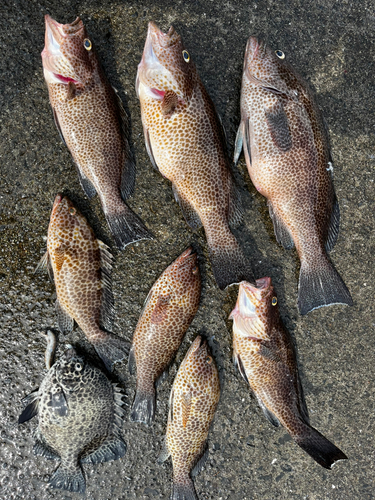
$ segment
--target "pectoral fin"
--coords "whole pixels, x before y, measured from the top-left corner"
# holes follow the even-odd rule
[[[169,90],[165,92],[161,106],[161,108],[162,112],[165,117],[170,117],[173,113],[178,104],[178,98],[177,94],[173,91]]]
[[[292,146],[292,139],[289,128],[287,116],[285,112],[283,104],[281,100],[278,100],[273,106],[265,110],[265,115],[267,123],[270,133],[272,139],[276,147],[282,152],[286,152],[290,150]]]
[[[191,398],[191,393],[185,393],[183,394],[182,395],[182,423],[184,428],[186,428],[190,414],[191,406],[191,402],[192,396]]]
[[[158,298],[157,302],[151,316],[151,322],[155,324],[159,324],[162,323],[166,316],[168,312],[168,309],[170,301],[170,296],[169,294],[165,296],[160,295]]]
[[[52,282],[54,282],[54,280],[53,271],[49,254],[47,250],[39,262],[35,270],[35,273],[42,271],[47,271],[49,277]]]

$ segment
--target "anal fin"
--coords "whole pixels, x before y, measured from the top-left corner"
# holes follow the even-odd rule
[[[191,204],[178,190],[175,184],[172,184],[173,193],[176,201],[180,206],[184,217],[187,223],[191,228],[191,229],[195,230],[199,229],[202,225],[200,218],[194,208]]]
[[[159,456],[158,455],[157,463],[159,463],[160,464],[165,462],[169,457],[171,455],[167,447],[167,445],[166,438],[164,438]]]
[[[200,457],[197,461],[192,470],[191,473],[192,478],[196,477],[201,471],[203,468],[207,460],[209,455],[209,451],[208,446],[206,441],[202,447],[202,451],[200,455]]]
[[[52,107],[54,119],[55,124],[61,139],[65,146],[67,146],[67,145],[64,138],[59,122],[56,110]]]
[[[81,460],[82,465],[87,463],[94,464],[117,460],[125,455],[126,451],[126,445],[121,437],[111,437],[104,442],[99,448],[82,459]]]
[[[271,219],[273,223],[274,231],[277,242],[282,245],[286,249],[290,249],[294,247],[294,242],[287,228],[284,223],[276,213],[270,200],[268,200],[268,204],[269,212]]]
[[[83,173],[77,164],[76,168],[81,186],[87,197],[90,199],[96,195],[96,190],[94,186],[87,176],[83,174]]]
[[[325,243],[325,247],[328,253],[332,250],[337,240],[339,232],[340,218],[340,211],[338,201],[336,195],[334,194],[333,208],[332,211],[329,225],[327,239]]]
[[[234,150],[234,164],[237,164],[239,158],[242,150],[243,149],[244,129],[245,122],[243,121],[242,120],[237,131]]]
[[[128,360],[128,365],[129,373],[132,375],[134,375],[136,371],[136,367],[135,350],[134,346],[132,346],[129,353]]]
[[[160,173],[161,173],[157,165],[153,154],[151,142],[149,133],[148,129],[144,127],[144,133],[145,143],[146,149],[150,159],[152,165],[154,169]]]
[[[69,314],[64,310],[60,303],[58,299],[57,298],[55,305],[55,307],[58,319],[58,325],[61,332],[61,333],[65,334],[69,333],[73,330],[74,322],[73,318],[71,318]]]
[[[268,409],[258,395],[256,395],[257,397],[258,403],[262,410],[266,418],[273,426],[278,427],[280,426],[280,423],[276,416],[269,410]]]
[[[34,455],[38,456],[42,456],[47,459],[50,460],[60,460],[60,456],[50,447],[45,443],[42,441],[38,439],[36,439],[36,441],[33,447],[33,451]]]

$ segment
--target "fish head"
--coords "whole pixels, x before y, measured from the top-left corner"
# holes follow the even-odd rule
[[[73,392],[79,390],[87,377],[87,368],[88,366],[84,358],[78,354],[74,348],[69,348],[62,357],[56,365],[56,379],[64,391],[65,392]]]
[[[82,231],[86,231],[88,226],[86,219],[84,217],[74,205],[72,201],[68,197],[61,194],[58,194],[55,199],[51,214],[48,232],[48,245],[50,249],[58,251],[60,249],[69,247],[73,242],[77,240]]]
[[[280,50],[273,51],[265,42],[253,36],[248,39],[245,53],[244,64],[244,78],[250,83],[278,96],[282,95],[286,95],[295,99],[296,95],[290,90],[292,70],[290,66],[285,59],[285,54]]]
[[[218,373],[215,361],[211,354],[207,341],[204,337],[198,335],[191,345],[184,359],[182,367],[183,370],[188,383],[192,390],[204,387],[207,388],[213,387],[213,381],[218,379]]]
[[[196,70],[188,52],[185,48],[180,37],[172,26],[167,33],[162,32],[155,23],[150,22],[148,28],[148,32],[141,61],[138,67],[136,86],[137,94],[140,99],[144,93],[152,99],[162,101],[167,90],[175,93],[181,102],[188,102],[193,90],[194,75]]]
[[[60,24],[47,14],[45,18],[46,29],[45,34],[45,46],[41,54],[43,63],[44,75],[47,83],[56,83],[68,85],[72,81],[78,88],[82,88],[91,79],[93,72],[92,60],[94,52],[92,43],[88,36],[84,24],[78,16],[72,24]]]
[[[196,287],[200,287],[201,282],[199,269],[197,261],[197,255],[190,246],[165,270],[164,277],[165,284],[168,289],[172,299],[178,297],[182,300],[192,289],[196,289]]]
[[[268,332],[270,321],[273,318],[278,316],[277,298],[270,277],[265,277],[260,279],[256,280],[256,286],[245,281],[240,283],[238,297],[235,307],[228,317],[234,321],[233,331],[235,335],[245,336],[249,336],[260,339],[269,340]]]

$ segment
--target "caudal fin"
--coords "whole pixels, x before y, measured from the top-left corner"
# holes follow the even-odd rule
[[[65,490],[73,492],[84,493],[86,488],[85,479],[81,468],[78,464],[76,467],[66,467],[62,464],[54,473],[51,478],[49,484],[51,488]]]
[[[329,259],[327,255],[321,254],[320,258],[311,263],[305,261],[301,262],[301,267],[299,281],[298,306],[301,314],[303,315],[317,308],[335,304],[346,304],[352,306],[353,302],[349,290]]]
[[[105,332],[102,332],[102,336],[101,340],[97,341],[92,341],[93,346],[94,344],[95,349],[105,365],[108,371],[112,371],[113,364],[116,362],[121,361],[130,350],[130,343],[121,338],[116,336],[116,335]]]
[[[319,464],[327,469],[331,469],[332,467],[337,461],[349,458],[338,448],[315,429],[309,426],[306,426],[306,432],[302,435],[294,438],[297,444],[305,451]]]
[[[230,233],[231,238],[226,238],[219,244],[214,244],[208,240],[209,246],[209,255],[214,276],[218,286],[222,290],[230,285],[239,283],[242,281],[247,281],[251,283],[255,283],[254,275],[250,265],[238,243],[234,236]]]
[[[137,389],[130,416],[130,419],[135,422],[143,423],[147,425],[151,425],[155,417],[156,401],[156,397],[155,392],[146,393]]]
[[[140,217],[133,212],[125,203],[121,203],[121,207],[114,211],[105,210],[105,215],[112,234],[116,244],[119,249],[124,249],[128,244],[145,239],[153,240],[153,235],[145,226]]]
[[[199,500],[195,490],[194,484],[190,477],[188,477],[182,482],[178,482],[175,478],[174,480],[172,493],[171,500]]]

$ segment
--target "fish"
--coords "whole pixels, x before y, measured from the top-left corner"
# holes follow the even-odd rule
[[[339,232],[340,212],[332,178],[333,162],[329,145],[328,131],[314,97],[307,84],[286,60],[284,52],[278,50],[274,51],[263,42],[251,36],[246,45],[241,94],[241,120],[236,139],[234,158],[236,164],[243,148],[249,175],[256,189],[266,198],[277,242],[287,249],[295,247],[301,262],[298,290],[298,308],[302,315],[320,307],[335,304],[354,305],[350,293],[327,254],[335,245]]]
[[[297,365],[296,352],[291,336],[282,323],[280,316],[277,297],[269,277],[256,280],[256,286],[246,282],[240,284],[237,302],[229,317],[233,322],[233,359],[241,375],[253,391],[267,420],[276,427],[283,425],[295,442],[319,464],[329,470],[337,461],[347,459],[343,452],[311,426]]]
[[[225,132],[211,100],[199,76],[191,57],[173,26],[164,34],[154,23],[150,21],[142,59],[137,70],[136,89],[140,104],[146,148],[153,166],[166,178],[171,182],[174,195],[190,228],[196,231],[203,225],[207,241],[210,259],[215,279],[221,290],[244,279],[251,281],[254,279],[251,268],[237,240],[229,228],[238,224],[242,218],[242,211],[240,195],[234,180],[226,150]]]
[[[136,394],[130,417],[132,421],[144,423],[149,426],[155,418],[156,401],[155,384],[164,377],[181,343],[186,332],[198,309],[201,292],[201,279],[196,255],[191,247],[186,250],[165,270],[152,287],[145,301],[144,307],[134,333],[132,345],[129,355],[129,369],[131,373],[137,372],[137,381]]]
[[[124,415],[123,404],[123,394],[119,386],[109,381],[103,372],[89,363],[84,356],[78,354],[74,348],[69,348],[63,355],[48,371],[39,388],[24,399],[25,407],[17,423],[22,424],[37,415],[38,421],[33,449],[34,454],[50,460],[59,460],[60,464],[51,477],[49,483],[51,488],[84,493],[86,488],[86,480],[82,468],[82,464],[95,464],[119,459],[125,455],[127,449],[121,433]]]
[[[45,353],[45,365],[47,370],[48,370],[52,367],[54,363],[56,350],[57,346],[57,338],[55,334],[50,330],[45,331],[47,332],[42,332],[41,335],[46,338],[47,342],[47,345]]]
[[[78,16],[71,24],[60,24],[46,14],[45,46],[41,54],[43,63],[44,77],[48,87],[50,101],[56,126],[62,139],[71,153],[76,166],[81,186],[89,199],[98,194],[109,227],[118,248],[123,249],[130,243],[144,239],[153,239],[151,232],[147,229],[140,218],[125,203],[134,191],[136,171],[134,158],[129,145],[129,120],[118,95],[107,79],[101,66],[92,41],[89,37],[82,21]]]
[[[208,347],[207,340],[198,335],[191,345],[179,369],[173,384],[170,396],[168,421],[165,441],[157,462],[162,463],[171,455],[173,467],[173,488],[171,500],[194,500],[198,499],[191,476],[195,477],[202,469],[208,456],[207,437],[220,397],[220,385],[217,367]]]
[[[63,334],[72,332],[75,321],[92,344],[108,370],[111,370],[114,363],[123,359],[129,351],[129,343],[123,339],[110,333],[114,320],[114,303],[111,285],[111,276],[113,259],[108,246],[96,238],[92,229],[85,218],[74,205],[68,197],[57,193],[52,210],[48,229],[47,244],[47,250],[37,267],[37,271],[46,270],[56,287],[56,310],[59,328]]]

